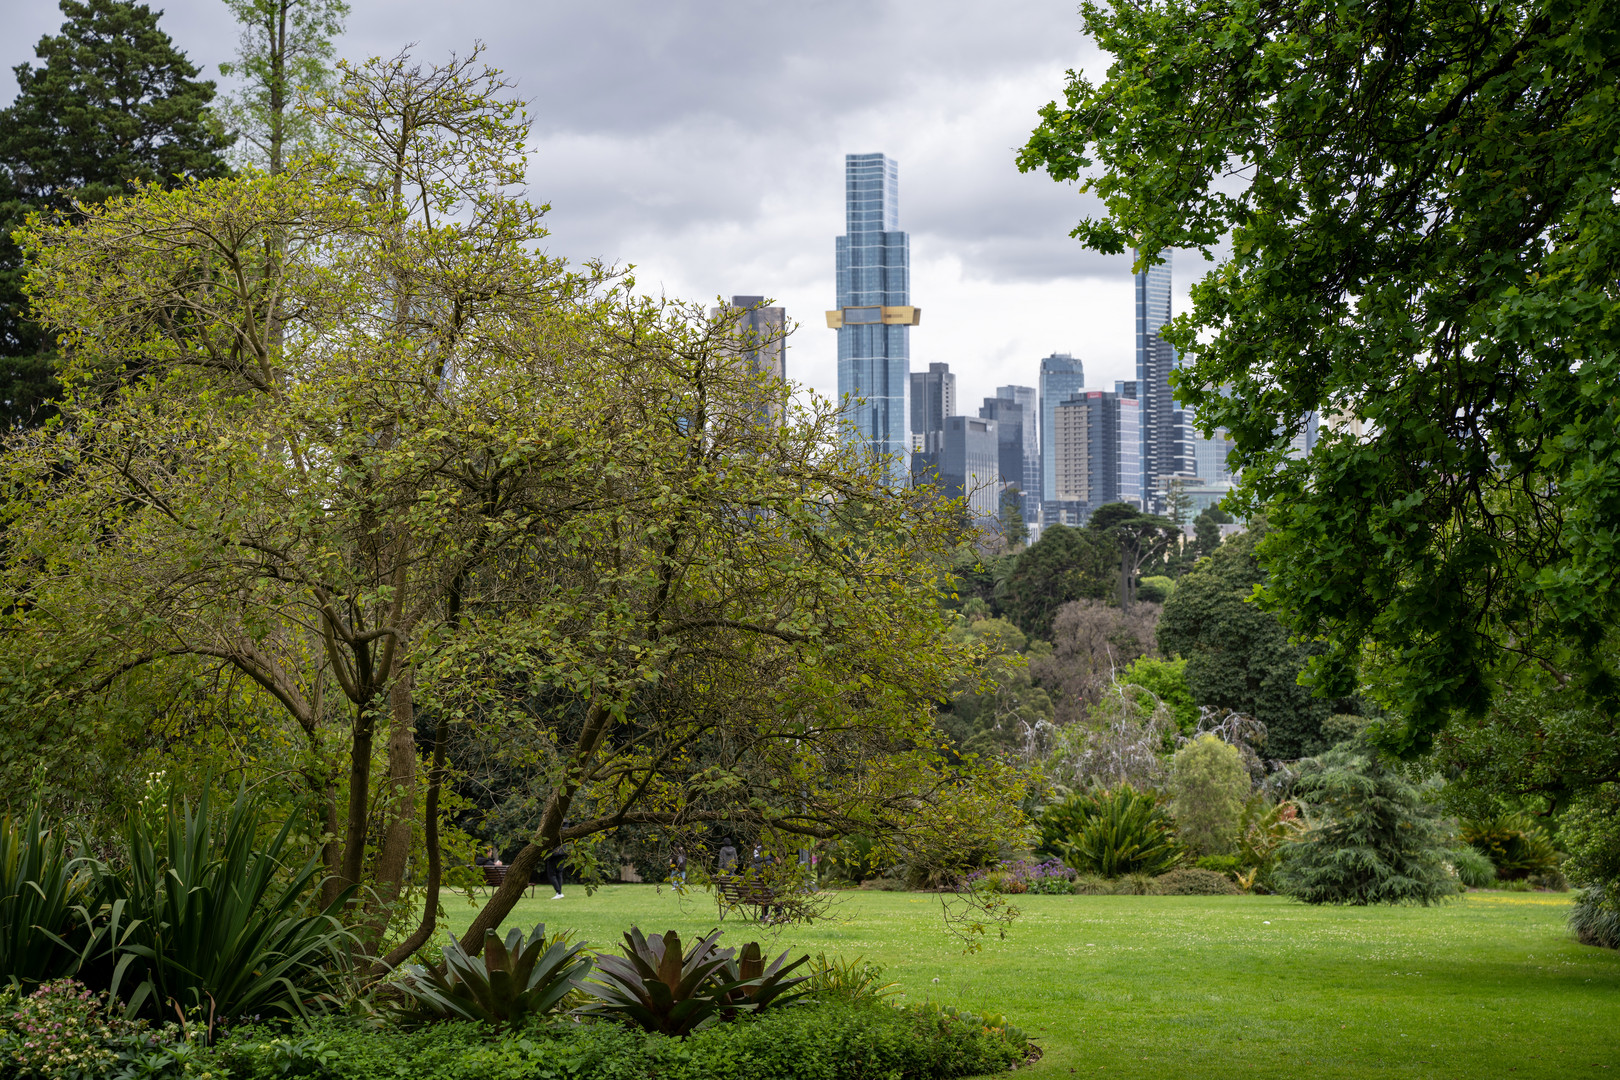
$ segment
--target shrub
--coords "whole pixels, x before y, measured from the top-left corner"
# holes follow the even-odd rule
[[[27,997],[19,998],[14,991],[0,998],[0,1009],[5,1013],[4,1032],[0,1037],[0,1073],[9,1076],[32,1076],[47,1080],[73,1080],[80,1076],[101,1076],[111,1072],[119,1055],[110,1047],[114,1037],[104,1015],[102,997],[69,978],[43,984]]]
[[[186,1075],[185,1064],[198,1058],[202,1047],[190,1040],[180,1026],[172,1022],[154,1030],[144,1021],[130,1021],[109,1008],[107,992],[94,992],[73,979],[61,979],[40,986],[24,997],[16,986],[0,993],[0,1077],[27,1077],[33,1080],[83,1080],[112,1076],[120,1080]]]
[[[1263,792],[1256,792],[1245,802],[1238,824],[1238,857],[1243,866],[1253,867],[1261,879],[1268,879],[1282,846],[1302,833],[1305,827],[1297,805],[1291,800],[1270,801]]]
[[[433,1025],[414,1032],[369,1029],[333,1020],[320,1020],[291,1034],[241,1029],[229,1033],[209,1054],[209,1063],[224,1067],[235,1080],[279,1080],[287,1076],[318,1076],[331,1080],[370,1080],[384,1076],[408,1076],[415,1080],[465,1080],[470,1077],[508,1078],[589,1077],[595,1080],[752,1080],[765,1075],[777,1080],[861,1080],[872,1077],[912,1080],[974,1076],[1005,1071],[1028,1056],[1028,1042],[1002,1018],[970,1015],[936,1007],[893,1007],[882,1003],[826,1001],[812,1006],[767,1013],[741,1023],[710,1025],[682,1040],[647,1034],[616,1024],[543,1023],[493,1039],[487,1028],[460,1022]]]
[[[1496,882],[1496,869],[1490,859],[1471,846],[1466,846],[1450,854],[1449,859],[1462,885],[1472,888],[1486,888]]]
[[[1579,894],[1569,916],[1571,929],[1582,944],[1620,950],[1620,904],[1601,887],[1588,887]]]
[[[1209,870],[1229,876],[1236,876],[1243,868],[1242,860],[1237,855],[1212,855],[1198,858],[1194,865],[1199,868]]]
[[[428,966],[409,965],[403,978],[392,985],[404,1000],[393,1008],[394,1017],[406,1026],[453,1019],[476,1021],[496,1027],[515,1026],[558,1009],[579,988],[592,963],[583,943],[570,945],[563,934],[547,939],[544,924],[537,925],[526,941],[520,929],[512,929],[503,943],[493,929],[486,931],[482,962],[470,958],[454,938],[441,950],[445,973]]]
[[[308,906],[322,870],[317,858],[290,870],[283,861],[290,852],[291,819],[261,848],[257,840],[265,821],[259,800],[240,793],[222,822],[211,821],[209,798],[204,794],[196,808],[170,803],[160,835],[153,836],[142,815],[133,815],[126,835],[128,864],[115,872],[97,868],[97,883],[110,914],[89,949],[100,962],[112,965],[112,994],[125,996],[129,1010],[167,1018],[177,1007],[224,1019],[274,1012],[304,1016],[310,1003],[334,987],[354,940],[333,914],[350,896],[346,893],[324,912],[309,913]]]
[[[1241,891],[1227,875],[1213,870],[1195,867],[1181,867],[1154,878],[1154,892],[1160,895],[1238,895]]]
[[[1461,839],[1493,862],[1497,878],[1506,881],[1517,880],[1557,870],[1559,858],[1550,839],[1536,821],[1523,813],[1512,813],[1489,818],[1463,821],[1460,832]]]
[[[0,981],[15,981],[26,988],[76,973],[83,940],[75,932],[83,927],[77,911],[89,903],[91,878],[88,868],[76,864],[67,849],[62,828],[47,828],[40,807],[34,806],[22,822],[8,816],[0,821]]]
[[[1188,742],[1175,753],[1171,766],[1171,808],[1180,841],[1195,853],[1208,855],[1226,854],[1234,849],[1241,815],[1250,792],[1249,774],[1237,749],[1211,734],[1204,734]]]
[[[1312,904],[1433,903],[1455,895],[1457,888],[1446,867],[1448,847],[1434,808],[1427,805],[1414,787],[1359,746],[1347,742],[1332,749],[1302,770],[1295,789],[1310,807],[1315,820],[1308,832],[1286,846],[1275,880],[1282,891]]]
[[[884,968],[859,956],[848,960],[835,957],[830,959],[823,953],[818,953],[809,966],[809,989],[811,994],[854,1001],[880,1000],[900,993],[898,982],[882,982]]]
[[[968,876],[966,883],[969,887],[982,886],[996,892],[1016,895],[1027,893],[1050,895],[1068,894],[1072,892],[1071,881],[1074,872],[1060,860],[1051,859],[1038,863],[1028,859],[1005,860],[993,868],[976,872]]]
[[[1080,873],[1095,873],[1111,879],[1129,874],[1151,875],[1166,872],[1182,859],[1182,850],[1173,837],[1173,825],[1169,815],[1152,794],[1141,792],[1126,783],[1113,791],[1103,790],[1065,800],[1062,812],[1065,820],[1079,822],[1075,831],[1057,842],[1066,863]]]
[[[1111,882],[1107,879],[1095,874],[1081,874],[1076,877],[1072,884],[1072,891],[1078,895],[1111,895],[1114,890]]]

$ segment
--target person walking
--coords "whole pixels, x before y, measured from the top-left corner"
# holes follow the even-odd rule
[[[672,848],[671,854],[669,879],[672,884],[685,885],[687,857],[683,846],[678,844]]]

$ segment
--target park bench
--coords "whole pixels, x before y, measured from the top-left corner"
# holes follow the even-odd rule
[[[732,907],[755,907],[755,919],[762,921],[766,918],[769,907],[776,903],[776,891],[748,877],[725,875],[716,880],[717,901],[723,914],[726,909]]]
[[[480,868],[483,872],[486,885],[497,888],[504,882],[510,868],[506,866],[485,865]],[[531,897],[534,891],[534,883],[531,879],[528,886]]]

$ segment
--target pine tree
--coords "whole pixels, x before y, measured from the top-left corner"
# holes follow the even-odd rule
[[[1435,903],[1455,894],[1458,887],[1446,868],[1449,846],[1438,814],[1402,776],[1376,759],[1371,751],[1355,743],[1341,743],[1307,767],[1294,792],[1307,806],[1313,824],[1303,837],[1287,847],[1276,880],[1280,891],[1311,904]]]
[[[230,142],[208,112],[215,84],[195,77],[200,73],[157,25],[158,14],[144,5],[123,0],[61,0],[66,19],[58,35],[43,37],[36,47],[37,65],[22,64],[13,69],[20,88],[16,101],[0,112],[0,427],[26,426],[46,419],[55,384],[49,334],[29,319],[21,253],[10,236],[32,212],[71,211],[74,202],[96,203],[132,190],[136,181],[172,186],[184,177],[215,177],[229,171],[221,155]]]

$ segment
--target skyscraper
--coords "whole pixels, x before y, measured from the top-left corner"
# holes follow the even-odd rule
[[[838,331],[838,392],[851,406],[850,416],[861,442],[875,452],[890,457],[893,483],[904,483],[909,451],[909,328],[918,324],[920,311],[909,303],[909,236],[898,229],[898,165],[881,153],[846,155],[846,234],[836,239],[837,309],[827,313],[828,326]]]
[[[1038,528],[1042,488],[1039,434],[1039,395],[1036,388],[1014,385],[997,387],[997,398],[1013,401],[1022,407],[1022,441],[1025,460],[1021,489],[1024,493],[1022,511],[1027,525]]]
[[[914,372],[910,374],[910,432],[914,436],[944,431],[944,418],[956,414],[956,376],[949,371],[948,363],[930,363],[927,372]]]
[[[995,420],[998,426],[998,458],[999,478],[1003,487],[1017,487],[1021,492],[1024,479],[1024,442],[1025,428],[1023,407],[1015,401],[1002,397],[984,398],[978,412],[979,418]]]
[[[976,523],[983,524],[998,516],[1001,485],[999,481],[999,434],[997,421],[963,416],[946,417],[938,459],[939,484],[947,497],[965,497],[970,514]]]
[[[1052,501],[1056,490],[1055,459],[1052,449],[1056,406],[1084,387],[1083,363],[1068,353],[1055,353],[1041,360],[1039,374],[1039,425],[1038,442],[1041,459],[1041,494],[1044,501]]]
[[[764,305],[764,296],[733,295],[728,305],[709,310],[711,318],[727,317],[733,320],[731,329],[738,342],[738,354],[747,371],[756,375],[768,375],[778,383],[786,382],[785,362],[787,321],[784,307]],[[774,423],[782,423],[782,404],[772,395],[760,406],[763,417]]]
[[[1081,525],[1100,505],[1121,501],[1122,455],[1125,435],[1134,435],[1136,402],[1105,390],[1083,390],[1058,405],[1055,411],[1053,454],[1056,481],[1055,498],[1047,501],[1052,520]]]
[[[1171,316],[1171,254],[1166,250],[1161,263],[1135,273],[1137,394],[1140,403],[1142,488],[1145,509],[1156,511],[1164,509],[1163,495],[1170,477],[1194,475],[1191,417],[1172,397],[1168,374],[1180,363],[1175,351],[1159,334]]]

